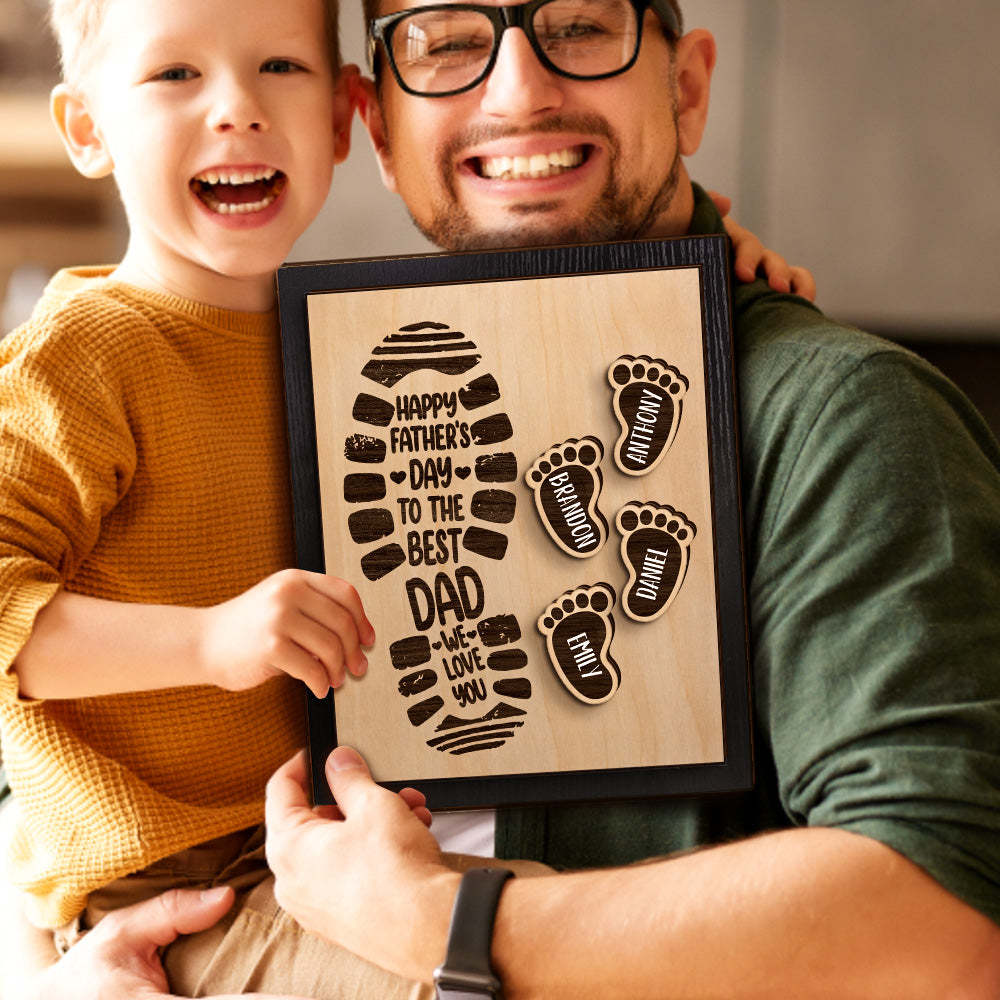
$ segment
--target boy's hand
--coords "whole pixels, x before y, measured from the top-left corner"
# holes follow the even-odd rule
[[[743,282],[755,281],[759,267],[763,267],[769,285],[773,290],[786,293],[791,292],[814,302],[816,295],[816,284],[812,273],[806,268],[791,265],[777,252],[766,249],[757,236],[730,217],[731,199],[714,191],[707,192],[722,216],[725,229],[733,244],[735,274]]]
[[[346,670],[358,678],[367,671],[367,660],[361,647],[372,645],[376,637],[355,588],[339,578],[300,570],[285,570],[272,575],[233,600],[202,610],[199,648],[201,669],[208,682],[229,690],[246,690],[282,673],[302,680],[316,697],[323,698],[329,689],[343,685]]]

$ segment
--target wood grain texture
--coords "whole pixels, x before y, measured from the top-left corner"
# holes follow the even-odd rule
[[[727,316],[724,259],[713,246],[711,296],[704,296],[705,266],[639,271],[664,258],[663,242],[601,249],[601,265],[625,269],[536,280],[512,274],[595,268],[594,247],[286,268],[279,274],[300,562],[355,581],[379,635],[367,677],[337,692],[335,720],[327,704],[310,700],[313,741],[350,743],[364,752],[377,778],[391,785],[419,781],[437,807],[746,786],[750,763],[745,638],[728,329],[709,330]],[[538,618],[561,595],[607,581],[620,595],[630,578],[615,517],[624,505],[674,508],[694,526],[681,586],[656,620],[636,620],[615,607],[611,656],[621,675],[620,687],[600,705],[575,700],[551,663]],[[625,475],[610,458],[623,427],[613,408],[608,366],[622,355],[665,360],[688,380],[682,419],[666,454],[647,475]],[[599,507],[610,528],[607,541],[593,557],[570,557],[545,528],[524,473],[556,446],[588,435],[604,442]],[[404,284],[322,295],[325,285]],[[717,521],[727,541],[726,559],[716,563]],[[429,276],[462,284],[411,284]],[[461,351],[476,363],[449,364]]]

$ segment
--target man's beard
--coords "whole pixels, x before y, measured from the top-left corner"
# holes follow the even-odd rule
[[[459,134],[441,152],[438,158],[438,175],[444,179],[447,196],[439,199],[432,205],[429,218],[421,220],[410,213],[414,223],[427,239],[447,250],[458,251],[552,244],[566,244],[631,239],[647,235],[673,200],[680,179],[681,161],[675,140],[673,161],[658,187],[654,191],[645,190],[638,181],[623,187],[618,177],[621,160],[620,143],[605,120],[597,115],[556,115],[529,129],[494,126],[473,127]],[[489,141],[540,132],[557,132],[599,135],[606,139],[609,159],[607,183],[585,215],[557,224],[548,218],[560,202],[531,202],[508,204],[505,209],[511,216],[510,225],[491,229],[477,227],[467,210],[459,204],[453,173],[454,160],[462,150]],[[677,117],[675,108],[673,124],[676,141]]]

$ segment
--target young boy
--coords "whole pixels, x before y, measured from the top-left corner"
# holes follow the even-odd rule
[[[115,173],[131,231],[126,256],[116,269],[75,269],[56,276],[30,320],[0,346],[0,451],[5,486],[0,497],[0,721],[4,758],[20,813],[8,863],[34,924],[53,929],[63,948],[101,912],[188,878],[208,881],[247,850],[248,829],[261,822],[265,779],[305,741],[300,679],[318,695],[367,669],[363,650],[375,637],[355,590],[341,579],[294,571],[277,321],[273,308],[273,272],[325,201],[334,165],[349,151],[350,73],[337,65],[335,9],[321,0],[143,0],[57,0],[52,11],[64,53],[66,82],[53,92],[53,114],[75,166],[90,178]],[[171,861],[177,852],[208,843],[189,856]]]
[[[34,924],[52,929],[62,950],[105,912],[173,886],[223,880],[249,892],[237,936],[253,967],[252,936],[260,930],[259,955],[273,948],[273,901],[252,903],[267,876],[259,829],[265,779],[305,741],[299,679],[318,695],[363,672],[374,632],[354,588],[338,578],[285,569],[293,563],[273,271],[322,206],[334,167],[348,152],[353,70],[337,66],[335,8],[324,0],[53,0],[66,81],[53,92],[53,113],[73,163],[88,177],[115,174],[130,226],[128,251],[117,269],[77,268],[57,274],[29,321],[0,344],[0,451],[5,487],[0,500],[0,721],[5,762],[20,809],[9,862]],[[345,974],[328,946],[312,942],[315,963],[296,971],[312,996]],[[218,942],[213,937],[191,958],[168,959],[176,989],[194,989]],[[383,997],[410,988],[373,969],[362,992]]]

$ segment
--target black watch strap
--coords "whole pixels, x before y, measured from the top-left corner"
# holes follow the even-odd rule
[[[445,959],[434,975],[438,1000],[480,1000],[485,997],[497,999],[502,997],[501,984],[489,964],[495,916],[501,892],[512,871],[502,868],[477,868],[464,872],[453,908]]]

